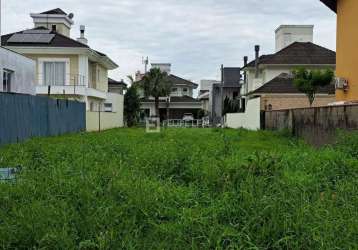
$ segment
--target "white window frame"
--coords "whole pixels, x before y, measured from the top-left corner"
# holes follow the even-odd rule
[[[1,87],[3,92],[11,92],[12,86],[14,75],[14,71],[4,68],[3,70],[2,68],[2,78]],[[10,81],[8,77],[7,79],[9,81],[7,82],[7,86],[6,88],[8,89],[4,89],[4,85],[3,84],[5,79],[3,78],[5,73],[9,75],[10,77]]]
[[[104,103],[104,111],[107,112],[113,112],[113,104],[111,103]]]
[[[68,58],[39,58],[38,61],[38,72],[39,78],[38,76],[39,85],[44,85],[44,63],[47,62],[65,62],[65,85],[70,85],[70,59]]]

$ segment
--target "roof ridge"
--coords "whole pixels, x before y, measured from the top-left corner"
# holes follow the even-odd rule
[[[72,38],[62,34],[55,31],[52,31],[50,32],[56,35],[58,35],[64,38],[71,40],[76,43],[82,45],[83,45],[83,47],[91,48],[89,46],[78,41]]]
[[[53,9],[39,13],[42,14],[54,14],[67,15],[67,13],[60,8],[55,8]]]
[[[169,76],[172,76],[184,81],[189,82],[195,85],[199,85],[195,83],[190,80],[188,80],[173,74],[169,74]]]

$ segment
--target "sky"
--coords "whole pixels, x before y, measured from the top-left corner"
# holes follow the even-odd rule
[[[280,24],[315,24],[314,35],[314,42],[335,51],[336,33],[336,16],[318,0],[180,0],[90,0],[83,1],[73,0],[2,0],[2,33],[6,34],[34,27],[29,13],[38,13],[55,8],[60,8],[69,13],[74,13],[75,24],[71,29],[71,38],[79,38],[79,25],[86,25],[86,35],[92,48],[105,53],[119,65],[118,69],[110,72],[110,76],[118,80],[123,79],[139,70],[143,71],[142,57],[148,56],[151,63],[172,63],[172,73],[181,77],[197,82],[203,79],[219,79],[221,63],[228,67],[242,66],[244,56],[248,56],[252,60],[254,56],[254,48],[256,44],[261,45],[261,54],[269,54],[274,52],[275,46],[274,31]]]

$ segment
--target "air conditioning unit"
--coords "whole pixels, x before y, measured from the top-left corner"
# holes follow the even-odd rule
[[[335,85],[336,89],[339,89],[348,90],[349,84],[348,85],[348,80],[344,78],[338,77],[335,80]]]

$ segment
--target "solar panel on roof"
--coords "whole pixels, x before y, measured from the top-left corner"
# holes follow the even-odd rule
[[[54,34],[25,34],[21,33],[23,34],[15,34],[11,36],[7,42],[10,43],[42,43],[46,44],[50,43],[55,36]]]
[[[51,31],[47,29],[29,29],[31,30],[27,30],[23,31],[23,34],[49,34]]]

